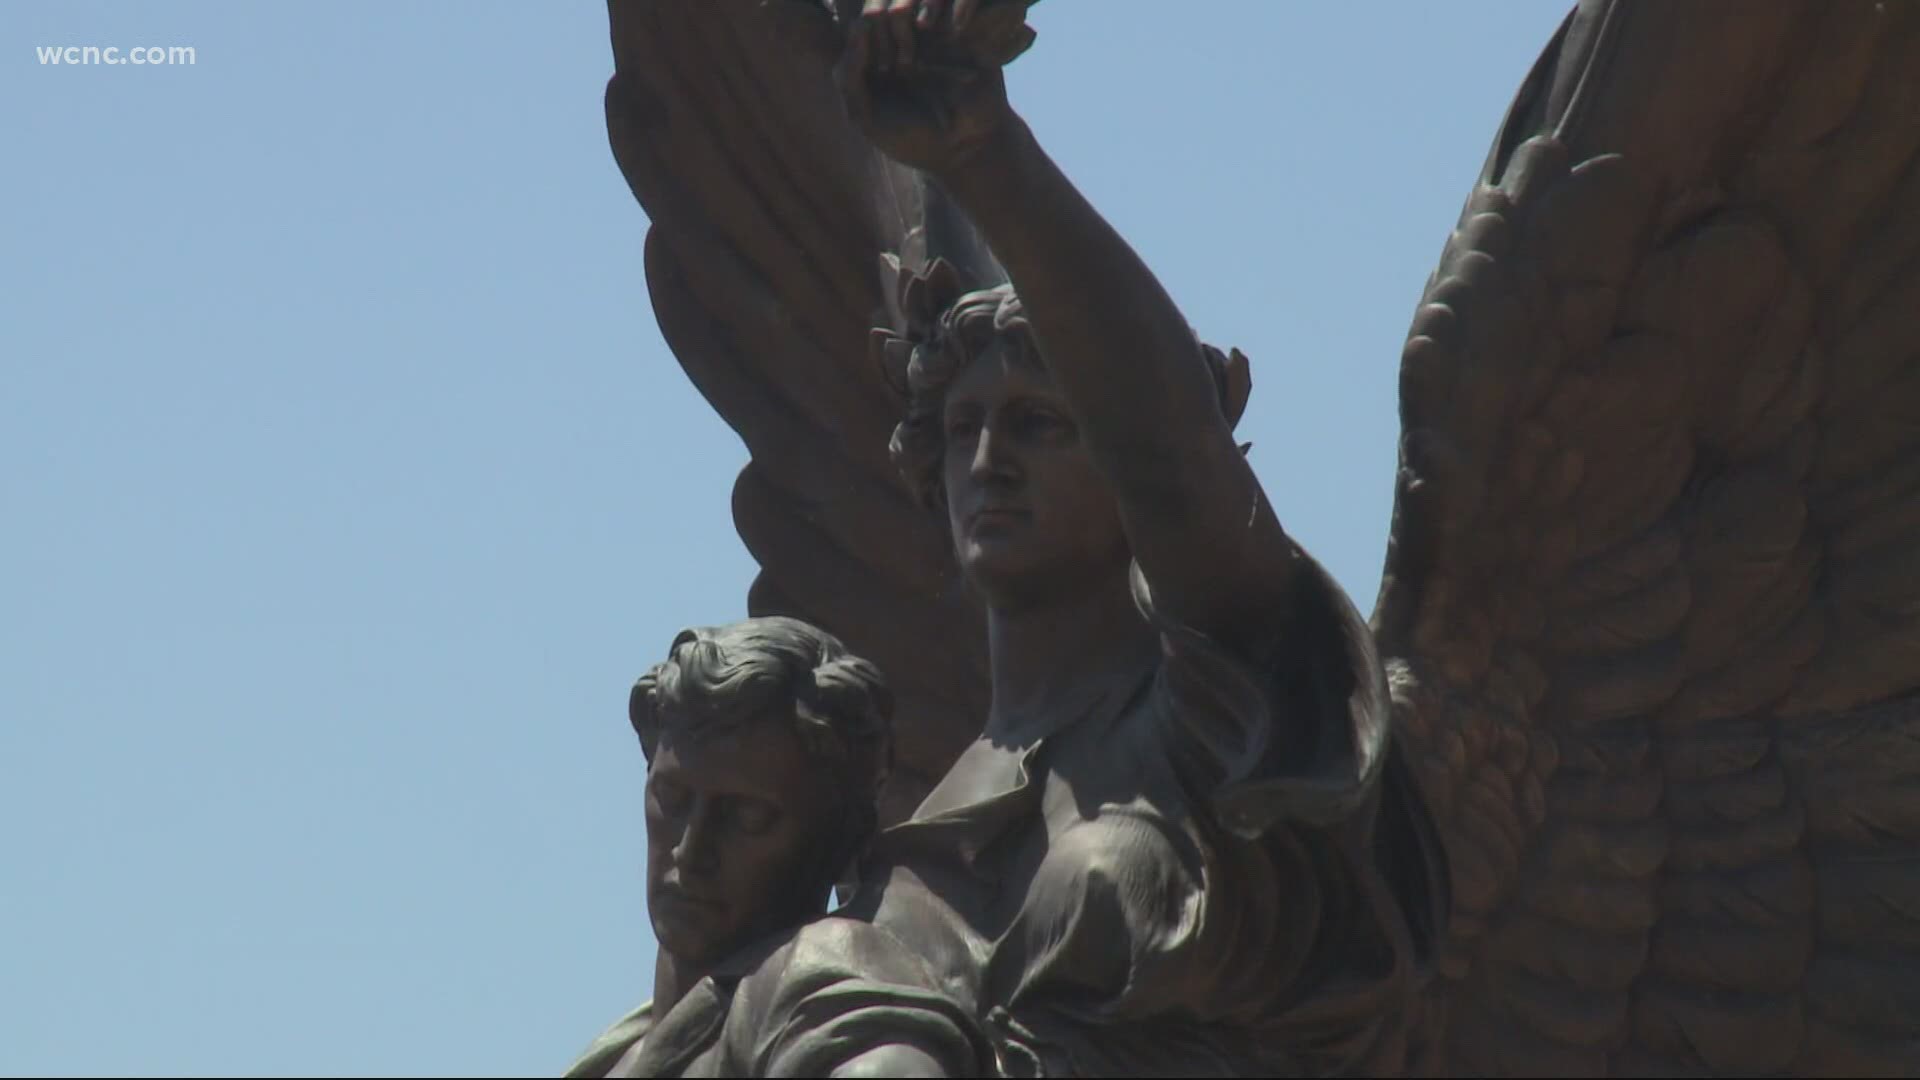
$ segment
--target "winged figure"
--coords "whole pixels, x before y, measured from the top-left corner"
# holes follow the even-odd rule
[[[1443,885],[1398,1068],[1418,1075],[1920,1075],[1920,6],[1903,0],[1580,0],[1521,85],[1415,313],[1402,357],[1400,466],[1383,586],[1366,630],[1391,702],[1386,763],[1432,821]],[[849,114],[846,60],[883,5],[805,0],[609,0],[616,70],[605,97],[614,156],[652,223],[645,254],[652,304],[671,349],[752,454],[733,492],[735,524],[762,571],[748,593],[751,613],[792,615],[825,627],[886,672],[899,700],[898,756],[882,819],[899,823],[921,805],[996,709],[987,612],[963,583],[954,542],[890,455],[915,325],[1022,261],[923,173],[880,150],[873,118]],[[966,8],[974,25],[916,61],[927,72],[959,81],[995,77],[1033,42],[1025,0],[892,3],[948,19]],[[1204,348],[1228,423],[1246,400],[1239,355]],[[1231,620],[1198,573],[1171,590],[1177,612]],[[1069,322],[1038,323],[1048,348],[1064,349]]]

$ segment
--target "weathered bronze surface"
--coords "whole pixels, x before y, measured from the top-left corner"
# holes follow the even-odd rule
[[[1920,12],[1896,0],[1580,2],[1520,89],[1417,310],[1401,360],[1401,467],[1383,587],[1369,622],[1288,535],[1231,435],[1251,382],[1245,358],[1200,343],[1148,270],[1051,162],[1006,97],[999,69],[1033,45],[1022,0],[809,3],[803,0],[613,0],[608,125],[617,161],[651,219],[646,268],[661,328],[689,376],[752,451],[734,497],[736,527],[762,567],[749,606],[824,626],[882,669],[898,696],[897,768],[878,805],[883,825],[845,908],[736,953],[703,1020],[643,1073],[777,1072],[767,1033],[832,1033],[803,1069],[847,1074],[1920,1075]]]

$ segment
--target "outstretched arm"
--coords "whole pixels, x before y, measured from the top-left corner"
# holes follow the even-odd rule
[[[967,65],[968,19],[985,15],[979,3],[947,5],[931,0],[869,0],[851,35],[841,74],[851,113],[884,152],[933,176],[974,221],[1007,271],[1025,306],[1052,378],[1073,413],[1086,446],[1114,489],[1133,550],[1164,614],[1196,628],[1231,639],[1268,630],[1275,609],[1293,583],[1295,549],[1233,438],[1197,339],[1173,301],[1134,251],[1074,187],[1007,103],[998,67]]]

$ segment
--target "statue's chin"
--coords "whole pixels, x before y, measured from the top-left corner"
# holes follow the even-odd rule
[[[974,592],[993,610],[1006,613],[1071,603],[1099,590],[1113,580],[1124,582],[1128,563],[1123,560],[1111,566],[1098,565],[1104,560],[1092,560],[1076,554],[1041,553],[1028,546],[970,545],[962,550],[960,562],[963,575]]]
[[[704,913],[672,910],[653,912],[650,919],[654,936],[660,949],[687,963],[703,964],[711,962],[726,952],[725,947],[717,943],[727,936],[724,927],[713,924],[714,920],[703,918]]]
[[[960,551],[960,566],[969,586],[991,607],[1024,606],[1045,595],[1049,578],[1059,576],[1050,572],[1046,561],[1024,545],[976,541],[965,544]]]

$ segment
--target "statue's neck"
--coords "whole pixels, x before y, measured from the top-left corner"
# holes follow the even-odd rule
[[[1125,574],[1118,574],[1081,594],[1043,605],[1015,610],[988,609],[988,637],[993,696],[985,731],[989,736],[1018,742],[1040,736],[1081,712],[1089,701],[1112,692],[1124,693],[1158,657],[1158,638],[1137,609]]]

